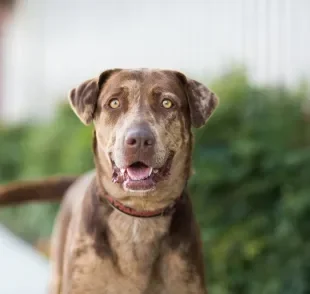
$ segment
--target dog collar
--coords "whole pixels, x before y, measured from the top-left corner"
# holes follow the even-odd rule
[[[108,195],[105,195],[105,198],[112,207],[121,212],[127,215],[137,217],[144,218],[148,218],[160,216],[166,216],[173,213],[175,209],[177,202],[181,200],[183,193],[182,194],[182,195],[171,204],[167,207],[165,208],[152,211],[145,210],[143,211],[139,211],[124,205],[120,202],[114,198]]]

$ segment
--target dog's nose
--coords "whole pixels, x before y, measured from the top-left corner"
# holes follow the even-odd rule
[[[139,150],[137,149],[149,149],[149,148],[154,146],[155,142],[155,138],[152,132],[147,128],[143,127],[139,127],[139,128],[130,129],[127,134],[125,138],[125,145],[127,148]]]

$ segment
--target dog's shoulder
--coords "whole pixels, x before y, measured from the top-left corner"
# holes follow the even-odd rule
[[[191,200],[187,191],[185,191],[181,201],[177,203],[176,210],[171,221],[169,233],[165,241],[166,247],[164,251],[162,262],[164,266],[162,272],[167,271],[167,275],[164,274],[167,284],[180,285],[180,286],[186,284],[188,288],[196,289],[204,287],[204,260],[202,252],[202,242],[198,225],[193,213]],[[175,287],[173,291],[182,292],[182,288]]]

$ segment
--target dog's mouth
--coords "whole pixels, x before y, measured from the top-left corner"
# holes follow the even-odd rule
[[[137,161],[133,163],[125,168],[118,168],[112,159],[112,165],[113,169],[112,180],[115,183],[119,183],[123,185],[124,189],[132,191],[144,191],[155,190],[157,182],[164,180],[168,178],[170,174],[170,170],[174,153],[171,152],[166,161],[164,165],[160,168],[154,168],[141,161]]]

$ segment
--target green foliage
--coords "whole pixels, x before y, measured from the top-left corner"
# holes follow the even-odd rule
[[[195,131],[196,139],[194,154],[194,162],[195,174],[190,181],[190,188],[197,217],[201,228],[207,268],[207,278],[211,294],[310,294],[310,196],[310,140],[309,109],[305,108],[307,90],[304,85],[295,91],[281,87],[257,87],[249,81],[245,72],[238,69],[227,73],[213,83],[213,88],[221,99],[220,106],[208,123],[206,127]],[[82,125],[65,104],[60,109],[57,117],[50,125],[25,127],[10,129],[0,128],[1,147],[0,152],[0,180],[4,182],[20,178],[29,178],[54,174],[62,174],[81,173],[93,167],[91,148],[92,129]],[[13,230],[28,240],[49,235],[58,205],[28,205],[24,207],[2,209],[0,219]]]
[[[21,168],[21,163],[23,159],[22,152],[21,152],[25,138],[26,130],[27,132],[27,127],[16,127],[8,129],[0,125],[0,176],[0,181],[7,181],[15,178],[19,175]]]
[[[1,142],[0,155],[0,181],[6,182],[10,180],[23,179],[35,179],[49,175],[64,174],[79,174],[93,168],[93,162],[91,148],[92,133],[90,128],[83,127],[70,109],[67,104],[60,106],[54,121],[48,125],[28,125],[20,127],[6,128],[4,127],[0,128],[0,138]],[[0,210],[0,220],[8,227],[27,241],[31,242],[39,238],[50,236],[52,230],[54,218],[58,210],[59,205],[51,204],[30,204],[23,206],[6,208]]]

